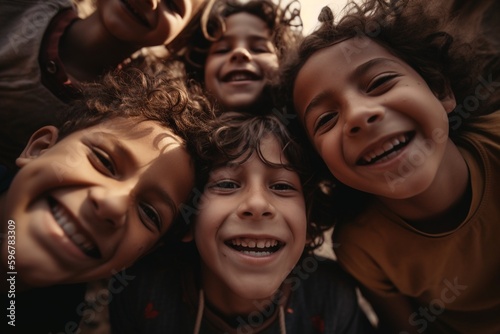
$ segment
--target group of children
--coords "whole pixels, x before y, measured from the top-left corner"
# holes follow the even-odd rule
[[[442,13],[420,0],[391,1],[373,0],[349,4],[340,20],[326,6],[319,16],[321,26],[304,39],[295,25],[297,13],[270,0],[164,1],[97,0],[95,13],[84,19],[77,18],[68,1],[22,2],[0,0],[7,40],[1,69],[2,139],[2,190],[0,197],[2,224],[1,256],[7,332],[76,332],[84,314],[81,302],[86,282],[109,277],[110,325],[113,333],[350,333],[471,333],[497,333],[500,329],[500,260],[496,238],[500,233],[498,173],[500,142],[496,45],[480,35],[466,43],[448,33]],[[134,51],[152,45],[167,45],[169,58],[124,62]],[[315,254],[323,242],[325,231],[333,227],[336,261]],[[358,304],[357,286],[376,311],[379,321],[374,327]],[[15,36],[14,26],[24,20],[37,28]]]

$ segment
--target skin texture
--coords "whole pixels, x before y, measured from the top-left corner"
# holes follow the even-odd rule
[[[0,198],[3,232],[9,219],[15,221],[16,241],[16,267],[18,281],[28,286],[36,286],[87,281],[105,277],[128,266],[151,249],[170,226],[181,202],[185,201],[194,184],[194,171],[189,154],[181,145],[180,139],[167,129],[152,121],[125,120],[117,118],[70,134],[57,142],[57,128],[45,127],[36,132],[17,162],[20,169],[7,192]],[[7,263],[7,243],[2,244],[2,267]],[[82,246],[93,250],[94,256],[82,250]],[[70,232],[64,232],[61,226],[65,226]]]
[[[283,168],[274,168],[266,165],[254,154],[242,165],[225,166],[212,171],[201,202],[199,214],[195,223],[193,236],[202,259],[202,284],[208,301],[225,315],[248,314],[257,309],[257,305],[266,305],[296,264],[303,252],[306,240],[306,226],[305,205],[300,180],[297,173]],[[277,163],[284,158],[281,154],[281,148],[273,137],[267,136],[261,142],[262,153],[267,160]],[[280,242],[279,250],[264,255],[246,254],[232,247],[234,243],[249,246],[271,244],[276,240]]]
[[[256,16],[244,12],[231,15],[225,21],[227,29],[222,38],[212,44],[205,65],[205,86],[226,109],[237,110],[250,106],[258,101],[266,85],[268,76],[276,71],[278,67],[278,61],[275,49],[271,41],[271,33],[265,22]]]

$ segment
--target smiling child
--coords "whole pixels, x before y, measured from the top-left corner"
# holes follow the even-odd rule
[[[472,44],[467,44],[436,28],[443,27],[440,17],[426,11],[425,3],[417,0],[399,1],[368,1],[357,5],[352,3],[344,17],[337,21],[327,7],[322,12],[323,25],[303,41],[297,58],[287,66],[283,82],[288,86],[296,113],[312,146],[329,170],[328,181],[332,216],[337,223],[333,235],[338,262],[364,286],[363,291],[379,316],[381,333],[459,332],[496,333],[500,331],[500,289],[493,277],[500,277],[500,257],[497,251],[500,231],[499,182],[500,132],[499,111],[484,112],[498,96],[498,73],[484,71],[499,55],[479,35]]]
[[[268,89],[271,82],[276,76],[280,57],[293,49],[302,36],[301,31],[300,11],[294,7],[294,1],[283,8],[270,0],[241,2],[236,0],[223,0],[214,2],[213,6],[207,6],[204,14],[186,46],[180,53],[181,60],[185,63],[189,77],[203,83],[206,89],[218,103],[222,111],[239,111],[254,112],[268,103],[271,98]]]
[[[321,244],[323,232],[328,226],[308,222],[306,215],[309,195],[308,174],[301,149],[276,116],[226,112],[214,124],[212,133],[200,154],[208,164],[208,173],[203,193],[196,202],[196,210],[184,210],[192,213],[192,226],[183,241],[195,240],[184,247],[176,246],[159,253],[133,268],[136,279],[110,303],[110,319],[113,331],[120,333],[260,333],[371,333],[372,329],[358,305],[353,281],[331,260],[316,255],[311,251]]]
[[[63,299],[80,289],[78,284],[68,285],[61,290],[60,285],[90,281],[108,277],[123,270],[153,249],[167,232],[178,215],[181,203],[186,202],[195,183],[194,141],[207,135],[204,124],[211,114],[204,97],[188,92],[180,81],[171,80],[169,71],[158,71],[147,74],[132,67],[105,76],[104,82],[86,85],[84,92],[85,98],[74,103],[71,108],[71,115],[61,127],[45,126],[34,133],[25,149],[16,161],[19,169],[10,187],[0,195],[2,226],[1,262],[2,272],[14,272],[17,308],[17,330],[37,319],[40,330],[46,325],[51,330],[64,330],[65,316],[82,316],[76,308],[84,296],[76,294],[75,299],[58,303],[58,297]],[[32,300],[47,297],[42,311]],[[2,292],[10,291],[13,287],[3,278]]]

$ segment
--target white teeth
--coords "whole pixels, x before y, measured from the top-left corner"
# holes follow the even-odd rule
[[[69,238],[78,246],[85,251],[88,251],[94,248],[92,243],[82,234],[77,232],[77,226],[67,214],[62,207],[56,204],[57,205],[51,206],[51,210],[53,215],[55,219],[58,224]]]
[[[397,137],[389,139],[389,140],[385,142],[379,147],[366,154],[363,158],[367,163],[371,162],[372,160],[385,153],[389,151],[399,144],[406,143],[407,139],[405,135],[398,135]],[[382,158],[381,160],[378,161],[382,161]]]
[[[232,73],[227,79],[227,81],[238,81],[253,80],[253,77],[250,75],[246,73]]]
[[[243,251],[241,252],[247,255],[258,257],[263,257],[271,255],[273,253],[266,251],[262,252],[252,251]]]
[[[263,248],[261,249],[277,246],[279,242],[277,240],[273,239],[257,239],[241,238],[238,238],[230,240],[230,243],[235,246],[238,246],[250,248]]]
[[[76,232],[76,228],[74,224],[69,222],[68,222],[63,225],[61,225],[61,226],[66,233],[67,234],[71,236],[72,234]]]

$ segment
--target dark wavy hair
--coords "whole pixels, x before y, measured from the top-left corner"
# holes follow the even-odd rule
[[[244,2],[237,0],[215,0],[208,3],[199,17],[198,24],[189,30],[190,36],[181,49],[175,45],[168,47],[174,58],[183,61],[186,65],[188,77],[201,83],[204,82],[204,67],[210,46],[215,41],[222,37],[226,28],[225,21],[227,17],[239,13],[249,13],[263,20],[271,32],[271,40],[276,50],[278,58],[294,49],[302,37],[302,22],[300,18],[300,3],[295,0],[291,2],[283,8],[271,0],[252,0]]]
[[[278,115],[270,111],[258,115],[240,112],[227,112],[222,114],[210,124],[213,128],[211,134],[199,149],[201,158],[207,162],[203,165],[207,168],[202,172],[206,181],[211,170],[236,161],[241,164],[248,160],[253,154],[257,155],[264,164],[276,168],[284,168],[298,173],[302,184],[307,211],[311,210],[313,194],[315,186],[311,181],[311,167],[306,160],[302,145],[296,141]],[[286,160],[281,163],[276,163],[266,160],[261,151],[261,141],[269,135],[278,141]],[[306,247],[307,252],[320,246],[324,241],[323,232],[332,226],[320,222],[308,220],[307,231],[309,243]]]
[[[498,53],[480,36],[472,41],[465,42],[458,35],[454,36],[444,31],[448,24],[443,19],[447,16],[437,11],[435,6],[430,6],[428,2],[420,0],[367,0],[348,3],[344,10],[344,14],[340,19],[335,17],[330,8],[324,7],[318,18],[321,23],[320,27],[302,41],[296,54],[290,55],[282,65],[280,96],[288,111],[294,113],[294,109],[292,96],[296,77],[303,66],[313,54],[318,51],[351,38],[360,37],[368,38],[385,48],[390,52],[407,63],[420,74],[434,93],[439,97],[443,97],[451,87],[459,106],[467,97],[474,96],[480,75],[491,75],[492,65],[498,61]],[[304,143],[309,146],[310,158],[320,176],[319,182],[323,191],[316,203],[325,203],[324,214],[338,222],[352,220],[363,208],[371,196],[350,188],[336,181],[310,143],[304,139]],[[476,114],[486,113],[486,104],[481,108],[477,108]],[[305,138],[304,129],[299,129],[297,135]],[[452,138],[457,134],[449,132]]]

